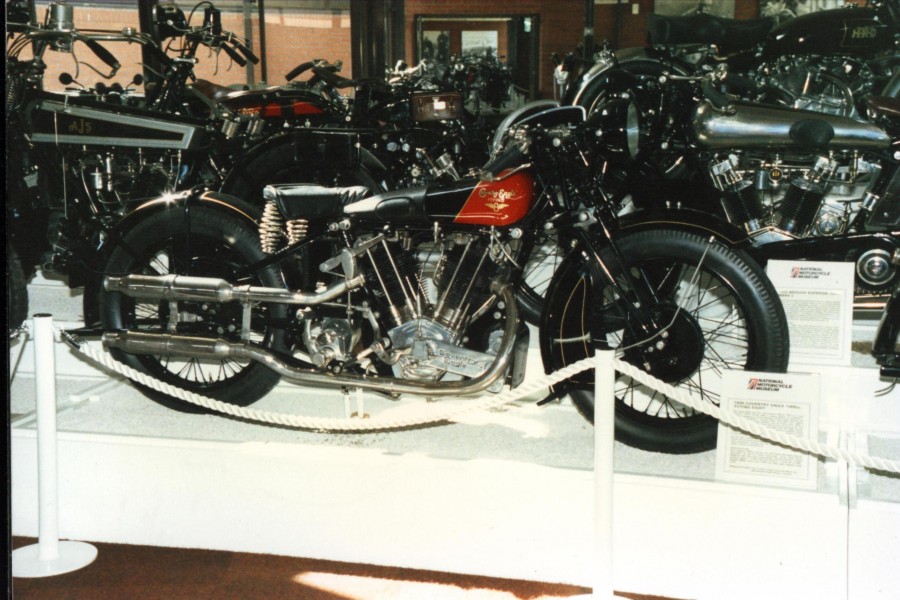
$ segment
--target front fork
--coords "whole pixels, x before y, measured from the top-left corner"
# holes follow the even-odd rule
[[[587,253],[592,285],[595,291],[601,282],[608,285],[626,315],[624,326],[633,339],[649,339],[660,330],[659,324],[649,308],[658,304],[658,298],[653,288],[642,278],[636,278],[626,267],[623,259],[606,228],[601,226],[602,236],[600,240],[591,235],[592,230],[577,228],[574,233],[576,238]],[[592,323],[591,331],[606,331],[602,322],[594,322],[604,318],[600,298],[595,296],[591,317]],[[610,265],[602,258],[600,250],[606,245],[612,252],[615,265]],[[594,339],[595,347],[609,349],[607,339]]]

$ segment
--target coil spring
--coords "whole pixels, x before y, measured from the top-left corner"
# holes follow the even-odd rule
[[[15,111],[18,107],[21,91],[24,86],[22,79],[23,75],[19,74],[9,74],[6,83],[6,115],[8,119]]]
[[[302,219],[296,219],[294,220],[289,220],[286,225],[287,238],[289,244],[295,244],[304,239],[307,235],[309,227],[309,221]]]
[[[284,237],[282,226],[284,220],[275,202],[273,201],[267,201],[264,207],[259,227],[260,243],[263,252],[269,254],[275,253],[279,248],[280,243]]]

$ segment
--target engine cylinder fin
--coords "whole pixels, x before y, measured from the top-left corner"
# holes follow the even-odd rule
[[[441,303],[436,310],[436,316],[452,327],[460,327],[465,324],[465,320],[474,314],[473,306],[483,305],[490,296],[490,269],[485,267],[491,264],[489,247],[475,248],[468,244],[462,251],[450,252],[437,282],[439,289],[445,289]]]
[[[409,253],[398,246],[389,244],[385,241],[380,245],[374,246],[366,251],[371,268],[366,270],[366,275],[371,285],[380,290],[387,308],[398,326],[409,319],[417,318],[419,308],[422,304],[420,296],[414,283],[416,271],[416,261]]]

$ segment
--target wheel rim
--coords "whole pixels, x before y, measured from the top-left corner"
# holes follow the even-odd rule
[[[604,288],[602,301],[595,307],[603,324],[597,331],[597,318],[593,319],[596,334],[604,338],[609,346],[620,350],[622,359],[644,370],[649,361],[649,372],[672,385],[700,396],[701,400],[718,405],[722,371],[729,369],[746,369],[750,361],[751,345],[750,332],[739,301],[727,282],[704,270],[698,274],[695,266],[676,259],[655,259],[642,263],[640,270],[632,269],[632,274],[639,273],[653,281],[663,302],[656,310],[660,327],[651,339],[639,341],[631,334],[626,334],[625,319],[613,299],[611,287]],[[568,293],[561,309],[563,313],[557,335],[557,352],[562,365],[570,364],[593,353],[591,318],[584,309],[592,305],[589,277],[583,272],[581,277]],[[618,407],[644,417],[656,419],[687,419],[703,417],[691,408],[624,375],[618,373],[615,388]],[[663,339],[655,337],[664,331],[668,334],[664,351],[648,361],[646,349]],[[586,372],[571,381],[576,387],[591,389],[594,373]],[[666,364],[666,358],[680,357],[675,364]]]
[[[267,344],[271,336],[264,331],[251,330],[249,339],[241,340],[242,307],[238,303],[222,304],[197,302],[137,301],[126,297],[121,304],[122,321],[125,328],[150,333],[172,333],[172,317],[177,313],[176,332],[180,335],[210,335],[234,342],[242,341],[261,344]],[[224,241],[192,234],[189,245],[184,238],[171,238],[135,260],[133,272],[149,275],[190,274],[221,278],[234,282],[234,274],[247,264],[246,260]],[[137,358],[150,374],[167,383],[173,383],[200,393],[211,393],[226,388],[246,376],[254,366],[250,361],[239,361],[232,359],[205,359],[176,357],[161,355],[143,355]],[[265,322],[267,309],[259,304],[253,310],[253,323]],[[258,278],[237,281],[241,284],[259,285]]]

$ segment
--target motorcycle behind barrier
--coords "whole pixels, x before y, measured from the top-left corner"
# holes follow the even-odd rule
[[[730,76],[725,70],[700,76],[667,74],[655,80],[638,77],[626,69],[610,68],[603,75],[607,83],[597,110],[606,111],[614,103],[625,103],[633,108],[629,127],[635,141],[635,152],[619,161],[611,170],[619,173],[618,182],[606,188],[625,211],[636,209],[647,219],[694,224],[699,227],[710,219],[727,221],[733,229],[727,238],[762,264],[771,259],[854,262],[856,309],[883,311],[884,316],[897,314],[887,306],[900,286],[900,99],[872,95],[867,102],[868,122],[840,116],[743,101],[718,91],[720,81]],[[881,336],[874,353],[886,374],[897,373],[896,325],[884,323],[881,331],[896,331],[892,339]]]
[[[687,16],[650,15],[648,19],[648,47],[616,50],[614,57],[607,49],[598,53],[593,64],[580,68],[576,58],[570,56],[557,74],[569,82],[562,103],[575,103],[589,108],[596,103],[604,87],[604,74],[611,61],[639,76],[655,78],[665,73],[677,75],[698,75],[725,66],[732,77],[722,83],[728,92],[745,100],[862,119],[866,117],[865,100],[871,95],[896,97],[900,91],[900,57],[897,50],[900,39],[900,8],[895,0],[870,0],[865,7],[851,5],[807,14],[776,23],[775,19],[766,17],[752,20],[727,19],[704,13]]]
[[[96,279],[98,249],[115,222],[150,197],[200,184],[217,185],[230,163],[248,149],[258,118],[235,113],[205,101],[203,115],[190,114],[188,97],[201,101],[186,85],[195,64],[193,56],[199,46],[239,55],[233,35],[215,29],[212,11],[201,27],[163,33],[180,36],[191,51],[175,60],[164,53],[150,35],[127,28],[120,31],[82,30],[74,27],[74,6],[52,3],[43,23],[9,23],[6,89],[6,129],[9,152],[7,156],[8,289],[8,307],[10,334],[18,328],[27,313],[27,279],[38,265],[46,273],[64,274],[72,288]],[[145,80],[137,73],[128,85],[100,81],[90,88],[78,82],[82,72],[95,72],[102,80],[111,81],[123,67],[109,47],[120,48],[134,44],[154,56],[161,77],[141,93],[137,89]],[[59,79],[66,89],[58,92],[45,90],[46,59],[53,53],[70,56],[73,73],[63,73]],[[94,300],[84,303],[87,323],[97,316]]]
[[[550,230],[568,251],[554,272],[538,328],[544,367],[549,373],[593,354],[595,348],[614,348],[622,358],[666,382],[718,404],[721,372],[730,369],[784,372],[789,354],[788,328],[780,300],[758,264],[711,230],[701,234],[648,221],[620,222],[605,190],[605,164],[632,148],[626,109],[586,118],[582,107],[542,107],[509,126],[500,149],[477,178],[378,193],[363,186],[272,185],[265,189],[268,219],[255,221],[237,198],[201,188],[148,202],[120,222],[111,236],[100,303],[104,328],[103,341],[117,359],[161,381],[243,407],[263,397],[282,377],[303,386],[349,388],[435,399],[495,392],[523,381],[529,332],[520,319],[515,295],[532,252]],[[715,447],[717,422],[622,375],[616,382],[616,429],[619,440],[644,449],[677,453],[695,452]],[[593,419],[593,372],[570,378],[556,393],[569,393],[583,416]],[[153,400],[183,411],[188,405],[143,386],[139,388]]]

